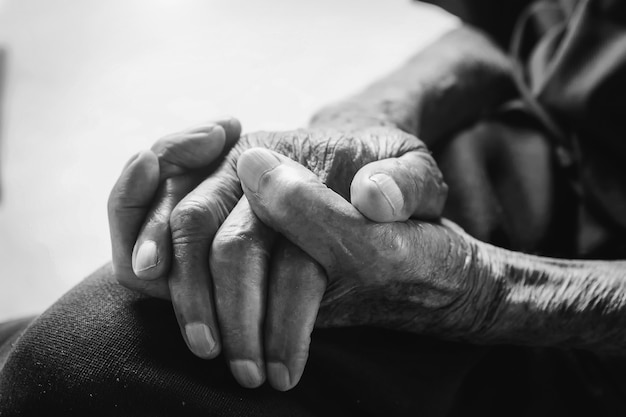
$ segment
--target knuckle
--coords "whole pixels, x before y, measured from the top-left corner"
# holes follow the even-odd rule
[[[170,225],[172,236],[172,240],[174,244],[206,239],[208,233],[214,225],[214,220],[209,207],[205,202],[194,199],[190,199],[180,203],[173,209],[170,219]]]
[[[208,208],[201,202],[194,199],[190,199],[180,203],[173,209],[171,217],[171,223],[172,227],[178,229],[186,227],[191,224],[194,225],[203,222],[208,213]]]
[[[211,257],[212,261],[223,263],[227,261],[231,261],[234,259],[233,255],[246,253],[253,244],[254,238],[248,234],[243,233],[243,234],[218,233],[214,238],[211,249]]]
[[[226,228],[222,227],[217,233],[214,238],[211,246],[210,259],[212,270],[222,272],[235,269],[240,270],[241,265],[234,265],[240,263],[240,260],[244,255],[248,260],[247,266],[255,265],[263,259],[269,260],[272,249],[272,234],[246,227],[228,226]],[[252,280],[256,281],[257,277]]]

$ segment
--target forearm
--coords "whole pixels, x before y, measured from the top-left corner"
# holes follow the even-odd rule
[[[510,63],[506,56],[494,43],[481,33],[469,27],[461,27],[450,32],[419,53],[399,69],[370,86],[362,92],[346,100],[324,108],[313,117],[312,126],[355,127],[379,125],[396,127],[415,135],[431,146],[439,139],[488,113],[516,93],[512,81]]]
[[[506,250],[478,242],[476,257],[478,289],[483,282],[492,292],[489,302],[492,308],[484,311],[475,334],[477,341],[489,343],[503,343],[578,348],[621,353],[626,352],[626,261],[591,261],[551,259]]]

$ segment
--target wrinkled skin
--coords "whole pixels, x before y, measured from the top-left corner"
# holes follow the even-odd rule
[[[379,221],[405,220],[412,216],[433,220],[439,216],[445,200],[446,187],[432,158],[418,139],[399,130],[383,127],[349,131],[329,130],[303,130],[279,133],[256,133],[242,137],[226,154],[222,163],[219,156],[237,140],[240,128],[235,120],[224,120],[164,138],[128,165],[111,193],[109,208],[116,275],[122,284],[150,295],[172,299],[183,334],[191,350],[200,357],[213,358],[223,349],[236,379],[245,387],[259,386],[266,377],[275,388],[283,390],[292,388],[301,376],[308,353],[308,345],[320,303],[326,291],[329,306],[343,289],[326,288],[325,272],[316,261],[261,223],[250,210],[246,200],[238,201],[242,193],[234,165],[243,151],[256,147],[275,150],[306,166],[330,187],[365,213]],[[400,197],[390,210],[386,196],[379,191],[386,185],[370,179],[381,178],[380,173],[392,178]],[[155,242],[158,252],[153,268],[141,268],[139,250],[146,241]],[[332,313],[320,317],[319,324],[344,325],[349,319]],[[134,266],[130,255],[134,245]]]
[[[278,133],[258,133],[242,137],[219,166],[221,146],[228,148],[238,137],[238,123],[219,121],[218,137],[196,137],[197,129],[166,137],[155,144],[142,168],[126,169],[111,196],[113,242],[120,250],[116,263],[122,284],[156,296],[173,298],[185,338],[185,324],[199,316],[213,324],[218,348],[207,352],[190,343],[190,348],[200,357],[214,357],[222,344],[237,380],[245,386],[257,386],[265,379],[264,364],[273,387],[286,390],[296,384],[305,363],[312,326],[342,326],[364,324],[429,333],[448,338],[470,340],[477,334],[483,317],[495,303],[493,282],[475,283],[472,240],[453,226],[416,222],[381,224],[368,222],[367,218],[381,221],[438,218],[447,191],[440,174],[419,140],[400,131],[383,127],[354,130],[306,130]],[[459,135],[438,156],[451,183],[451,205],[446,206],[447,215],[475,235],[487,239],[494,229],[516,239],[526,247],[537,247],[548,233],[552,206],[551,169],[548,143],[540,132],[491,123],[479,125]],[[300,232],[288,234],[292,243],[278,236],[252,213],[245,198],[236,203],[242,192],[233,166],[243,151],[256,146],[279,151],[302,164],[360,210],[358,223],[337,213],[316,211],[314,201],[302,206],[297,205],[318,195],[313,190],[291,196],[299,218],[312,222]],[[389,174],[400,187],[406,204],[396,212],[385,212],[380,196],[367,180],[380,171]],[[158,241],[159,261],[153,269],[133,272],[129,253],[147,240]],[[321,248],[330,248],[332,240],[340,242],[336,254],[321,261],[300,250],[313,242]],[[130,185],[151,183],[153,187],[141,187],[145,202],[123,203],[123,196],[134,195]],[[114,212],[126,204],[138,213],[132,226]],[[299,224],[293,219],[281,222],[265,220],[275,228]],[[159,164],[151,180],[141,179],[141,173]],[[152,208],[148,209],[159,180],[162,184]],[[246,359],[262,370],[252,376]],[[403,157],[383,160],[359,169],[372,161],[399,154]],[[170,259],[172,234],[174,261]],[[138,238],[136,232],[148,217]],[[497,185],[514,182],[515,187]],[[275,364],[287,364],[287,371]],[[275,209],[274,218],[283,214]]]
[[[336,193],[323,185],[317,176],[302,166],[270,151],[254,149],[243,154],[238,164],[245,194],[255,214],[265,223],[280,232],[319,263],[327,275],[328,284],[317,319],[320,326],[337,326],[372,325],[401,330],[450,336],[466,335],[475,330],[473,321],[478,306],[470,306],[473,297],[485,295],[475,282],[474,259],[474,240],[452,222],[431,223],[415,220],[403,222],[381,223],[372,222]],[[250,159],[264,153],[264,166],[249,173]]]

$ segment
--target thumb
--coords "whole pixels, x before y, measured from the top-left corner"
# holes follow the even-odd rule
[[[443,176],[431,155],[424,151],[411,151],[399,157],[375,161],[364,166],[356,174],[351,185],[351,203],[366,217],[377,222],[405,221],[411,217],[417,218],[421,220],[434,220],[441,216],[447,195],[447,187],[443,180]]]
[[[348,202],[339,195],[324,185],[316,175],[301,165],[277,153],[262,148],[254,148],[243,153],[237,161],[237,171],[245,194],[255,214],[266,224],[282,234],[322,265],[326,267],[334,264],[333,260],[341,253],[357,249],[352,247],[357,240],[349,237],[364,231],[369,221],[365,218]]]

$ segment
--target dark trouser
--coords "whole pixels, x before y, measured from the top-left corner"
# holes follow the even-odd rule
[[[173,415],[234,416],[327,416],[372,415],[391,416],[487,415],[528,416],[581,415],[626,415],[626,397],[621,385],[625,368],[619,361],[610,362],[582,352],[507,347],[489,348],[439,341],[414,335],[368,328],[347,328],[314,331],[309,361],[303,379],[295,389],[286,393],[277,392],[267,386],[254,390],[241,389],[231,377],[223,360],[204,361],[195,357],[187,350],[168,302],[146,298],[128,291],[114,282],[110,267],[106,266],[77,286],[27,327],[28,320],[0,325],[0,416],[25,415],[138,415],[161,416]]]

